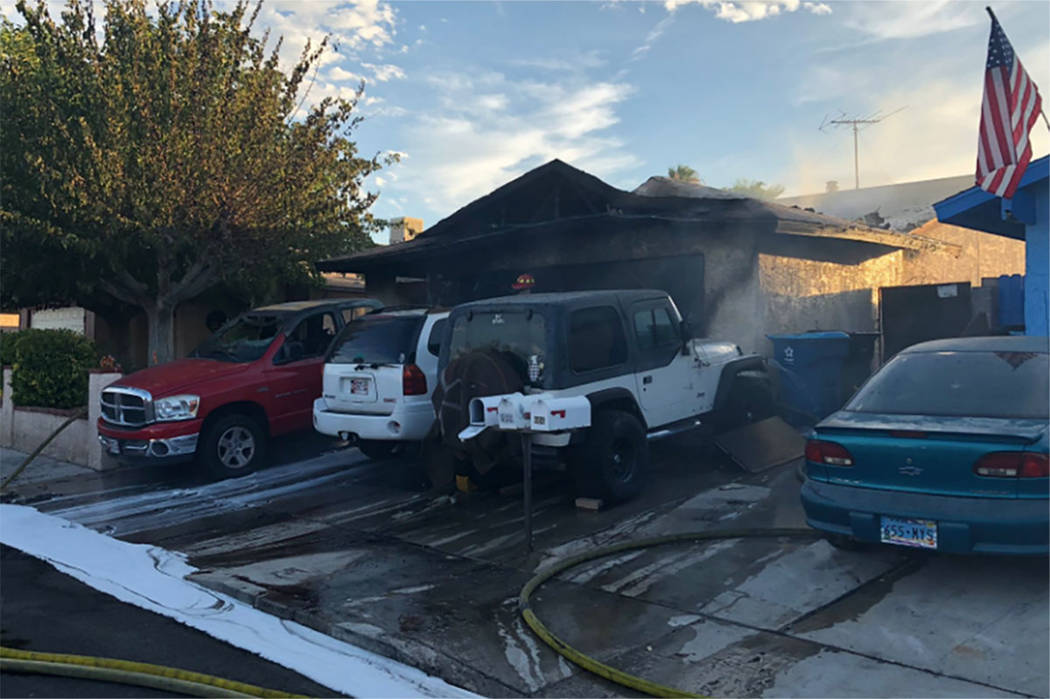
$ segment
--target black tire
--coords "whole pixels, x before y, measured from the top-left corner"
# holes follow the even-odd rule
[[[648,474],[649,452],[645,431],[640,421],[631,413],[610,409],[597,412],[582,444],[575,448],[571,460],[571,469],[578,495],[600,499],[609,504],[631,499],[641,492]]]
[[[438,438],[428,438],[421,446],[420,458],[426,478],[434,494],[450,494],[456,492],[456,475],[465,475],[469,464],[458,457],[455,452]]]
[[[267,454],[268,436],[262,426],[253,418],[245,414],[235,413],[221,417],[207,426],[196,454],[209,475],[216,479],[237,477],[251,473],[261,467],[265,462]]]
[[[395,441],[360,440],[356,445],[361,452],[370,459],[377,461],[387,460],[393,457],[400,443]]]

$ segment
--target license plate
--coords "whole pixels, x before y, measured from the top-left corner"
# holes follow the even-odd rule
[[[369,392],[369,379],[351,379],[351,394],[360,395],[367,395]]]
[[[937,522],[932,520],[895,518],[883,516],[881,520],[881,542],[890,544],[920,548],[937,549]]]

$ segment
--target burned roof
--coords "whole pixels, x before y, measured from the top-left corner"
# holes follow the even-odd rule
[[[894,248],[919,249],[944,247],[942,242],[894,232],[869,228],[857,223],[708,188],[690,189],[689,197],[671,186],[676,195],[663,194],[664,184],[657,178],[639,188],[650,193],[628,192],[615,188],[594,176],[556,159],[528,172],[467,205],[432,226],[411,241],[373,249],[317,263],[322,271],[362,272],[379,266],[422,261],[438,255],[454,254],[505,236],[574,234],[583,228],[636,226],[644,221],[707,224],[730,224],[750,221],[771,233],[851,240]]]

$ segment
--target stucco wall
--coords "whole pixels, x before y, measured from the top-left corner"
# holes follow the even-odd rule
[[[885,254],[860,260],[845,258],[841,261],[805,259],[764,253],[759,256],[759,267],[761,278],[761,317],[765,333],[792,333],[813,330],[878,331],[878,287],[899,285],[904,251],[896,250]],[[770,352],[773,346],[764,337],[760,351]]]
[[[1001,275],[1023,274],[1025,269],[1025,242],[932,220],[914,231],[914,234],[947,242],[960,247],[942,250],[917,252],[908,251],[904,253],[901,284],[908,285],[969,281],[974,288],[980,286],[982,278],[997,277]]]

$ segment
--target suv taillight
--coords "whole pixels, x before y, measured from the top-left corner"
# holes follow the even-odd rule
[[[976,475],[988,477],[1027,478],[1044,478],[1050,476],[1050,461],[1046,454],[1026,452],[992,452],[981,457],[973,466],[973,471]]]
[[[853,466],[853,458],[849,451],[841,445],[833,442],[818,440],[810,440],[806,443],[805,456],[806,460],[818,464],[846,467]]]
[[[427,391],[426,377],[418,366],[414,364],[406,364],[403,369],[403,395],[407,396],[412,395],[425,395]]]

